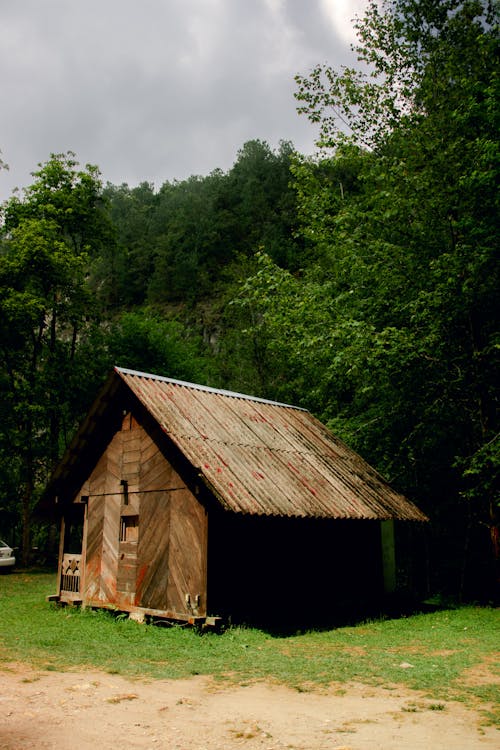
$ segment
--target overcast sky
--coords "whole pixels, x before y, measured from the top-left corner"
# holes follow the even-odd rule
[[[291,140],[300,152],[312,153],[316,130],[296,111],[294,74],[305,74],[317,63],[327,62],[335,66],[351,62],[352,17],[363,10],[367,0],[0,0],[0,79],[2,95],[0,146],[2,159],[11,166],[9,171],[0,170],[0,201],[10,196],[14,187],[23,187],[33,182],[30,173],[53,154],[73,150],[81,164],[90,163],[98,165],[105,181],[135,185],[144,180],[159,186],[167,180],[183,179],[193,174],[206,175],[215,168],[230,169],[241,146],[249,139],[265,139],[274,149],[282,139]]]

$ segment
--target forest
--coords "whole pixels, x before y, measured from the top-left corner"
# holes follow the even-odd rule
[[[419,569],[411,583],[423,595],[498,602],[500,546],[499,327],[498,179],[499,153],[499,6],[497,0],[372,0],[356,25],[358,66],[336,69],[324,64],[296,77],[297,109],[317,126],[317,154],[304,157],[287,141],[274,149],[260,139],[243,144],[231,169],[155,186],[146,182],[136,186],[104,184],[98,166],[81,166],[73,153],[53,154],[34,171],[32,184],[2,204],[0,234],[0,536],[19,547],[24,564],[33,548],[49,549],[55,535],[36,515],[36,506],[52,471],[110,369],[116,365],[287,402],[309,409],[431,518],[427,528],[414,533]]]

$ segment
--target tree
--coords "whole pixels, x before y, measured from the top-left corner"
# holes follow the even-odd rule
[[[148,288],[148,300],[154,303],[187,301],[192,303],[207,294],[214,268],[224,260],[223,254],[230,253],[230,248],[226,248],[219,243],[217,220],[214,210],[215,197],[222,174],[217,171],[206,177],[193,176],[184,181],[164,184],[159,191],[158,200],[158,208],[154,220],[156,234],[154,246],[154,269]]]
[[[100,290],[100,296],[106,300],[108,312],[125,306],[145,304],[149,282],[154,269],[156,235],[155,218],[158,208],[159,198],[152,185],[145,182],[134,188],[124,184],[119,186],[107,185],[104,192],[108,207],[110,221],[114,229],[115,241],[108,244],[106,253],[100,257],[94,265],[95,286]]]
[[[261,246],[274,258],[287,267],[298,269],[304,261],[303,243],[294,233],[296,206],[295,193],[290,184],[290,168],[294,152],[292,144],[284,141],[275,152],[264,142],[255,140],[245,143],[239,151],[234,166],[226,173],[217,168],[206,176],[192,176],[184,180],[164,183],[157,192],[150,183],[143,183],[137,187],[107,185],[104,193],[114,231],[93,264],[91,278],[96,295],[106,305],[107,314],[132,306],[143,305],[192,308],[217,296],[231,280],[234,270]]]
[[[102,241],[107,226],[100,203],[101,186],[97,170],[93,166],[79,171],[73,155],[55,155],[35,173],[35,183],[24,191],[23,198],[14,197],[5,204],[3,212],[4,223],[0,259],[0,348],[5,366],[0,382],[3,417],[0,435],[0,457],[4,479],[3,491],[16,489],[20,497],[23,557],[26,562],[30,547],[30,527],[32,510],[38,492],[58,458],[68,434],[72,431],[76,414],[70,407],[75,405],[74,392],[78,393],[81,373],[78,367],[77,350],[80,338],[90,327],[92,301],[86,279],[89,261]]]
[[[485,2],[396,0],[370,4],[364,18],[358,21],[360,71],[317,67],[308,78],[298,77],[300,109],[320,126],[321,155],[316,160],[298,159],[295,168],[303,233],[315,250],[317,263],[295,278],[267,262],[244,290],[245,299],[259,306],[258,325],[267,331],[270,350],[312,385],[304,399],[345,438],[427,511],[433,520],[435,586],[489,595],[492,591],[493,567],[487,560],[485,539],[498,537],[498,371],[499,335],[497,298],[500,276],[496,239],[498,215],[498,26],[495,6]]]
[[[251,256],[259,247],[263,247],[270,256],[282,265],[295,269],[300,267],[302,259],[302,243],[294,235],[294,227],[296,215],[296,198],[291,183],[290,169],[295,152],[293,144],[284,140],[274,152],[267,143],[259,140],[253,140],[245,143],[238,152],[236,161],[229,172],[222,188],[217,206],[229,209],[232,220],[226,240],[242,254]]]
[[[207,363],[203,358],[203,347],[200,338],[177,321],[164,319],[158,313],[144,308],[138,311],[123,313],[113,324],[107,337],[110,361],[115,365],[193,382],[205,382],[209,378]]]
[[[318,146],[327,150],[347,142],[371,149],[384,144],[391,133],[426,116],[434,110],[449,111],[449,105],[460,107],[460,97],[466,89],[475,96],[481,96],[480,82],[488,81],[485,96],[492,97],[498,84],[496,75],[498,44],[498,0],[370,0],[364,15],[354,21],[359,43],[353,47],[359,63],[358,68],[342,67],[339,71],[327,65],[318,65],[306,76],[296,75],[299,111],[319,126]],[[471,101],[466,101],[462,111],[466,111]]]

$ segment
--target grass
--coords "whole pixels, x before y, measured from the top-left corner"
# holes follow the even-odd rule
[[[55,575],[20,571],[0,577],[0,664],[17,661],[48,670],[95,668],[125,675],[151,678],[179,678],[198,674],[245,684],[264,679],[284,683],[300,691],[321,689],[333,684],[342,691],[342,683],[355,682],[383,686],[389,690],[400,684],[424,692],[436,710],[443,710],[445,700],[463,700],[469,704],[499,705],[500,666],[498,656],[500,629],[499,611],[491,608],[468,607],[390,620],[380,620],[323,632],[310,632],[288,637],[277,637],[257,629],[231,628],[221,634],[197,632],[181,626],[163,627],[144,626],[107,612],[58,607],[45,601],[46,595],[55,591]]]

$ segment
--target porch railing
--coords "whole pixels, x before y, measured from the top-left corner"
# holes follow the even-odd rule
[[[80,595],[80,578],[82,555],[70,554],[65,553],[63,556],[63,560],[61,572],[61,587],[60,585],[61,596],[68,598],[78,598]]]

